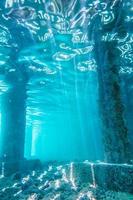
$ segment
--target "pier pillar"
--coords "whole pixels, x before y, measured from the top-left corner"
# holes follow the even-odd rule
[[[6,174],[10,174],[14,172],[19,171],[21,167],[21,163],[23,163],[24,157],[24,151],[25,135],[26,115],[26,86],[23,82],[18,84],[13,84],[8,91],[3,94],[2,101],[2,129],[2,159],[5,164],[5,172]]]
[[[121,95],[120,77],[119,74],[119,66],[118,62],[119,58],[119,54],[116,48],[116,46],[115,42],[106,42],[103,44],[103,48],[105,55],[104,59],[107,61],[101,66],[99,66],[99,99],[99,105],[100,107],[103,131],[103,135],[105,154],[105,158],[106,162],[117,163],[129,163],[131,158],[130,151],[130,147],[128,135],[128,129],[127,129],[124,117],[124,107]]]
[[[96,59],[98,67],[99,92],[99,106],[101,115],[102,123],[103,137],[105,156],[105,161],[111,163],[130,163],[131,157],[131,149],[129,141],[129,134],[125,118],[125,109],[124,104],[122,99],[121,84],[121,79],[119,71],[121,64],[121,53],[119,49],[119,45],[118,40],[126,36],[126,30],[124,24],[124,12],[122,3],[118,2],[112,10],[114,16],[113,21],[107,23],[101,22],[101,26],[95,35],[95,51]],[[118,37],[115,39],[111,39],[111,34],[116,33]],[[105,35],[109,35],[107,39],[103,39]]]

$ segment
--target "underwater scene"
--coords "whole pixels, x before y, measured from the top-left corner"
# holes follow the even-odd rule
[[[133,0],[0,0],[0,200],[133,200]]]

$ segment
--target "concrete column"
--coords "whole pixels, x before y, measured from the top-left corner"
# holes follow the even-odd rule
[[[107,162],[116,163],[129,163],[131,158],[130,155],[130,147],[128,137],[128,130],[125,123],[124,114],[124,107],[121,96],[120,80],[119,73],[119,65],[118,67],[119,54],[116,50],[115,42],[106,42],[105,41],[103,50],[104,48],[105,57],[104,57],[106,61],[102,66],[98,66],[103,69],[99,69],[99,87],[100,93],[99,100],[100,98],[99,105],[100,105],[101,117],[103,124],[103,135],[105,151],[105,157]]]
[[[125,119],[125,110],[122,99],[121,95],[121,81],[119,72],[121,60],[120,53],[118,49],[118,44],[117,40],[106,41],[102,41],[102,36],[105,34],[110,34],[116,31],[118,38],[122,38],[126,35],[126,31],[124,27],[124,23],[123,19],[124,17],[124,13],[122,9],[122,5],[117,4],[113,11],[114,13],[114,19],[112,23],[106,24],[101,24],[101,29],[97,35],[95,51],[98,68],[99,88],[99,104],[102,122],[103,132],[103,138],[105,154],[105,161],[112,163],[130,163],[131,157],[131,150],[129,141],[128,130],[126,126]]]

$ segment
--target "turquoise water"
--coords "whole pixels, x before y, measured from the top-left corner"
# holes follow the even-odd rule
[[[133,0],[21,0],[1,0],[0,5],[0,199],[5,200],[86,200],[129,200],[133,199],[133,133],[133,127],[132,123],[133,115],[133,32]]]
[[[3,87],[6,91],[10,90],[11,85],[22,80],[15,80],[14,76],[18,76],[23,79],[27,78],[26,85],[26,122],[25,157],[29,158],[34,157],[49,161],[56,160],[95,160],[103,159],[101,126],[99,117],[98,100],[97,64],[94,58],[94,41],[90,40],[86,25],[85,15],[89,17],[89,8],[86,3],[83,5],[73,1],[69,5],[65,2],[58,1],[48,2],[39,1],[32,3],[28,1],[16,3],[11,2],[5,6],[5,15],[2,14],[1,37],[2,42],[1,47],[1,63],[2,61],[1,69],[8,65],[6,70],[10,80],[7,86]]]
[[[132,1],[72,1],[55,0],[51,1],[39,0],[15,0],[3,0],[0,6],[0,67],[1,77],[0,81],[1,85],[1,155],[12,161],[13,151],[17,153],[16,157],[19,159],[23,157],[28,158],[38,158],[44,161],[81,161],[85,160],[94,161],[100,161],[116,163],[126,163],[131,161],[132,143],[132,59]],[[6,143],[10,140],[10,144]]]

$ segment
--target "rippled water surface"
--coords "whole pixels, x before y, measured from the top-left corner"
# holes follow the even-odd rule
[[[133,0],[13,0],[0,0],[0,128],[0,199],[5,200],[9,199],[18,200],[37,200],[41,199],[48,200],[128,200],[133,199],[132,195],[127,193],[132,193],[133,135],[133,128],[132,124],[133,114],[133,32]],[[20,162],[27,170],[29,162],[32,165],[40,160],[44,164],[43,168],[33,171],[32,168],[26,173],[16,173],[6,179],[5,175],[13,169],[13,173],[20,170]],[[39,160],[28,160],[34,158]]]
[[[133,38],[132,31],[132,25],[133,19],[132,14],[133,10],[131,1],[114,0],[110,1],[90,0],[81,1],[75,0],[68,1],[64,0],[15,0],[2,0],[0,7],[0,74],[1,72],[0,87],[1,97],[5,93],[15,84],[20,84],[25,85],[26,105],[26,134],[25,155],[29,157],[33,156],[48,160],[82,160],[86,159],[93,160],[103,160],[103,150],[101,129],[100,114],[99,115],[98,66],[99,62],[105,62],[100,47],[100,42],[106,42],[113,41],[117,42],[117,49],[120,53],[120,61],[119,72],[121,77],[132,77],[132,42]],[[101,61],[97,60],[97,56],[101,57]]]

